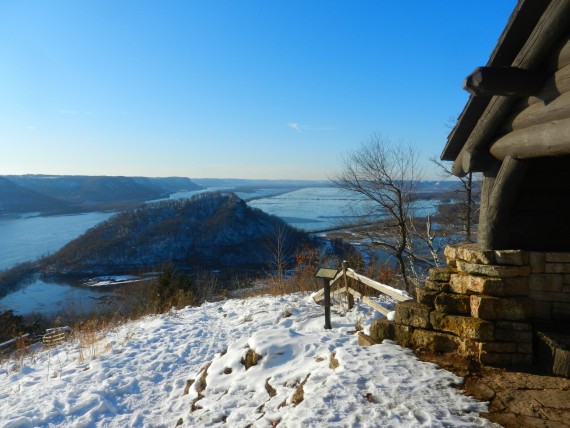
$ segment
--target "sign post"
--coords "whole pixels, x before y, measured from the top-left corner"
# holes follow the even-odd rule
[[[338,269],[319,268],[315,276],[317,278],[321,278],[323,282],[324,292],[325,319],[325,329],[332,329],[330,315],[330,281],[335,278],[338,273]]]

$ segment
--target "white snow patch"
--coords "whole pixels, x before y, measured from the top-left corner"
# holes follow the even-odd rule
[[[174,427],[181,418],[183,426],[268,426],[280,420],[279,427],[356,426],[449,426],[464,427],[493,425],[477,414],[487,411],[487,405],[465,396],[455,386],[461,379],[433,364],[421,362],[411,352],[389,341],[369,348],[359,347],[354,332],[354,314],[341,315],[333,311],[332,330],[323,330],[323,309],[308,296],[292,295],[279,297],[261,297],[204,304],[126,324],[102,336],[96,346],[84,350],[80,359],[78,343],[70,342],[54,348],[41,350],[21,360],[10,360],[0,363],[0,427],[68,426]],[[241,361],[249,348],[261,356],[257,364],[246,370]],[[198,396],[198,381],[184,394],[188,379],[197,380],[203,373],[206,384]],[[303,402],[292,398],[302,383]],[[275,394],[271,397],[265,384],[274,389]],[[211,362],[205,374],[203,368]]]

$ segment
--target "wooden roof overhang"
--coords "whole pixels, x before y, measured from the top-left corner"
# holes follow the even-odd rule
[[[442,160],[453,161],[452,172],[459,177],[471,172],[483,172],[492,168],[497,161],[489,150],[503,122],[510,113],[513,106],[521,97],[531,95],[540,91],[546,83],[548,72],[557,69],[557,60],[570,61],[566,58],[547,61],[559,44],[560,56],[570,57],[569,49],[563,49],[570,29],[570,0],[519,0],[486,66],[475,70],[465,81],[464,88],[472,94],[451,133],[441,156]]]
[[[545,248],[550,245],[556,248],[570,249],[570,227],[554,245],[556,232],[534,229],[534,239],[526,238],[529,227],[535,227],[534,223],[547,224],[548,220],[536,223],[527,211],[527,221],[521,221],[521,189],[529,189],[528,181],[536,175],[536,166],[540,159],[570,159],[570,0],[519,0],[485,67],[479,67],[465,79],[464,87],[471,95],[447,141],[440,159],[453,162],[452,173],[460,177],[472,172],[484,172],[478,232],[478,245],[486,249],[517,248]],[[570,205],[566,204],[564,214],[570,214]],[[560,215],[557,224],[561,225],[566,222]],[[548,181],[543,186],[552,187]]]

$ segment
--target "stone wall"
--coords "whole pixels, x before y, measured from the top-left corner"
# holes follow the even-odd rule
[[[502,366],[513,365],[530,365],[533,361],[533,339],[532,320],[570,320],[570,253],[542,253],[517,250],[483,251],[473,243],[446,247],[447,266],[431,269],[424,286],[416,289],[417,300],[400,303],[396,306],[395,321],[391,322],[384,319],[375,321],[371,327],[370,335],[377,340],[388,338],[394,339],[403,346],[437,352],[452,352],[485,364]]]

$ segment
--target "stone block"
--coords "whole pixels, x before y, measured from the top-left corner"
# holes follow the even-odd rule
[[[430,326],[429,316],[432,308],[418,303],[412,300],[409,301],[401,302],[396,305],[395,314],[395,323],[420,328],[429,328]]]
[[[515,342],[479,342],[479,353],[514,353],[518,352],[519,343]]]
[[[378,318],[373,320],[370,326],[369,330],[369,334],[372,339],[378,342],[381,342],[386,339],[395,340],[394,323],[390,321],[385,318]]]
[[[451,259],[446,257],[446,265],[453,268],[456,268],[456,259]]]
[[[448,315],[438,311],[433,311],[430,315],[430,322],[434,330],[451,333],[462,338],[471,339],[479,341],[494,341],[494,324],[490,322],[470,317],[452,315]]]
[[[359,332],[358,337],[358,345],[361,346],[370,346],[380,343],[376,341],[372,338],[372,337],[361,332]]]
[[[556,320],[570,320],[570,303],[554,302],[553,301],[552,312],[552,318]]]
[[[394,324],[395,337],[395,341],[400,345],[404,347],[411,347],[413,344],[412,336],[413,338],[414,327],[398,324]]]
[[[512,355],[512,365],[515,366],[531,366],[533,363],[533,354],[523,354],[517,353]]]
[[[429,269],[428,279],[432,281],[448,282],[450,278],[451,274],[456,273],[457,269],[452,267],[446,266],[436,267]]]
[[[513,331],[521,331],[528,332],[532,331],[532,327],[530,322],[526,322],[504,321],[497,321],[496,326],[497,324],[497,327],[505,329],[509,329]]]
[[[450,285],[451,291],[460,294],[483,294],[493,296],[526,296],[528,293],[528,277],[502,278],[496,278],[484,276],[478,276],[466,274],[455,274],[451,276]]]
[[[533,300],[533,317],[539,319],[548,320],[552,319],[552,302],[548,301],[543,301]]]
[[[541,252],[529,252],[529,264],[531,268],[531,272],[534,273],[544,273],[545,269],[546,258],[545,257],[545,253]]]
[[[531,316],[533,307],[532,302],[529,298],[524,297],[510,298],[499,298],[490,296],[478,295],[472,295],[470,298],[470,303],[471,315],[476,318],[487,320],[508,320],[519,321],[528,319]]]
[[[570,263],[570,253],[548,252],[546,253],[545,254],[545,261],[548,263]]]
[[[482,364],[494,366],[508,366],[512,365],[512,355],[515,354],[507,353],[482,353],[480,356],[480,361]]]
[[[526,276],[530,274],[530,266],[511,266],[489,265],[475,264],[457,260],[457,266],[459,271],[474,275],[481,275],[499,278],[506,278]]]
[[[416,290],[416,301],[421,304],[433,308],[435,299],[441,292],[437,290],[432,290],[425,287],[417,287]]]
[[[450,291],[450,287],[449,282],[433,281],[432,281],[428,279],[425,282],[425,288],[429,290],[441,292],[445,292]]]
[[[570,273],[570,264],[568,263],[551,263],[547,262],[545,265],[545,270],[543,270],[547,273],[553,273],[566,274]]]
[[[529,294],[532,299],[539,301],[548,301],[566,303],[570,303],[570,294],[562,292],[544,292],[534,291]]]
[[[421,348],[428,351],[442,353],[453,352],[458,349],[459,344],[459,340],[456,336],[422,329],[415,329],[412,336],[413,345],[415,349]]]
[[[463,243],[445,247],[444,254],[447,258],[466,261],[470,263],[481,264],[495,264],[495,253],[491,250],[481,250],[476,243]]]
[[[498,341],[505,341],[510,342],[508,341],[525,342],[531,342],[533,337],[532,331],[517,331],[496,327],[494,331],[495,335],[495,339]]]
[[[470,359],[478,359],[480,354],[479,349],[479,342],[471,339],[461,339],[459,349],[458,347],[457,353],[461,356]]]
[[[435,309],[442,312],[449,314],[466,315],[470,313],[470,296],[463,294],[459,294],[439,293],[435,298],[434,303]]]
[[[529,253],[523,250],[517,250],[495,250],[495,263],[499,265],[521,266],[529,264]]]
[[[472,283],[480,282],[479,278],[485,278],[483,277],[474,277],[476,276],[461,273],[451,275],[449,286],[450,290],[455,293],[460,294],[473,294],[478,291],[473,290],[478,287]]]
[[[520,342],[519,344],[518,342],[518,347],[517,351],[518,353],[529,354],[533,354],[534,351],[532,342]]]
[[[532,293],[532,291],[557,292],[562,291],[563,275],[561,274],[532,274],[529,278],[529,289]]]

